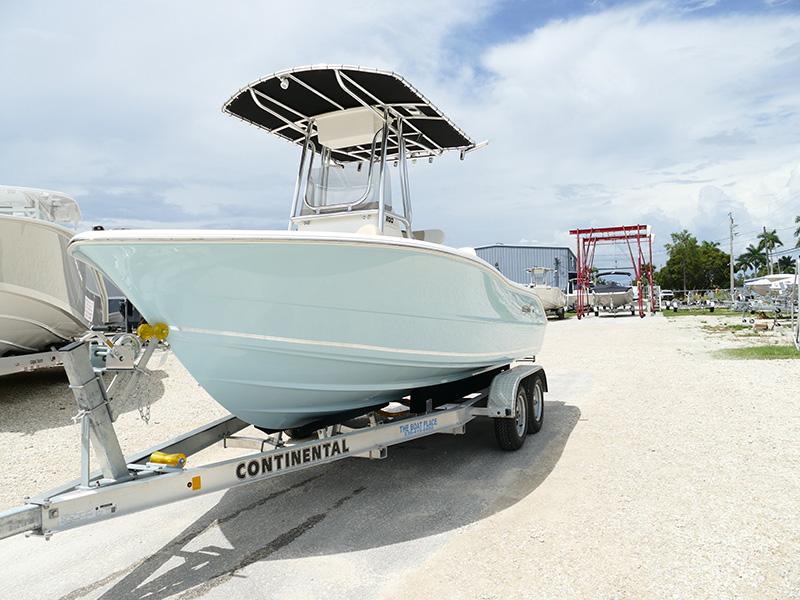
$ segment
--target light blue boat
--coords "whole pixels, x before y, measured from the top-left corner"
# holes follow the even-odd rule
[[[320,66],[281,72],[246,86],[226,104],[224,110],[300,144],[303,150],[288,231],[92,231],[73,238],[69,251],[101,270],[136,305],[148,321],[168,323],[173,351],[199,383],[222,405],[245,421],[273,431],[322,422],[398,399],[413,389],[453,381],[536,354],[541,348],[546,320],[542,304],[531,290],[513,283],[467,249],[457,250],[429,240],[441,239],[441,231],[412,231],[406,160],[436,156],[451,148],[465,153],[477,146],[399,75],[350,67]],[[390,172],[394,170],[399,187],[392,187]],[[393,206],[392,191],[400,194]]]

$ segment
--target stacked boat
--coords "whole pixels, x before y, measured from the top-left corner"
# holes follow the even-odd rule
[[[245,421],[270,431],[331,423],[397,399],[415,389],[457,381],[507,366],[513,360],[537,354],[541,346],[546,322],[543,304],[535,291],[512,282],[472,252],[444,246],[442,231],[414,229],[409,184],[409,162],[437,158],[452,150],[464,156],[482,146],[471,139],[413,86],[393,72],[324,65],[281,71],[246,85],[224,104],[224,112],[298,145],[301,153],[287,231],[129,230],[89,232],[74,237],[70,253],[98,268],[136,305],[148,321],[168,323],[172,350],[203,387],[221,404]]]

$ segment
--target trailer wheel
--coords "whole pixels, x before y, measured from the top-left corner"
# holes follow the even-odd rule
[[[542,428],[544,417],[544,385],[541,377],[535,374],[530,387],[530,398],[528,406],[528,417],[527,434],[533,434],[538,433]]]
[[[564,308],[557,309],[556,314],[556,315],[559,320],[563,320],[565,317],[565,308]]]
[[[306,439],[312,437],[316,433],[317,429],[316,427],[305,425],[307,426],[302,426],[285,430],[283,431],[290,439],[297,440],[301,440]]]
[[[496,440],[501,449],[508,451],[515,451],[522,447],[528,430],[529,401],[524,385],[520,385],[516,395],[513,418],[494,418]]]

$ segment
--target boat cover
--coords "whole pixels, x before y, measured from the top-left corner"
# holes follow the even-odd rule
[[[223,111],[302,146],[309,120],[324,114],[366,106],[389,110],[392,115],[403,120],[403,132],[408,156],[413,158],[435,156],[446,150],[469,150],[477,146],[471,139],[426,98],[403,78],[393,72],[367,69],[351,66],[316,65],[277,72],[247,85],[231,97],[223,107]],[[332,152],[334,158],[343,162],[370,160],[370,149],[363,144],[339,149]],[[390,136],[388,154],[397,153],[397,141]],[[316,150],[321,150],[315,134],[310,138]]]

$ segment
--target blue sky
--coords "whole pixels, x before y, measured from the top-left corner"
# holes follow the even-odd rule
[[[566,233],[570,227],[645,222],[653,225],[660,246],[670,232],[685,227],[708,239],[724,239],[730,210],[740,224],[737,252],[766,224],[790,242],[794,215],[800,213],[800,0],[760,2],[698,0],[634,2],[481,0],[375,3],[365,12],[363,2],[293,3],[293,11],[277,11],[263,2],[217,3],[185,0],[166,3],[35,2],[0,5],[0,111],[0,183],[59,189],[77,197],[87,223],[119,226],[284,228],[289,205],[297,149],[220,113],[223,102],[245,83],[281,68],[313,63],[347,63],[395,70],[404,75],[476,139],[489,139],[491,144],[462,163],[452,157],[411,169],[416,226],[443,228],[451,245],[468,246],[499,242],[571,243]]]

